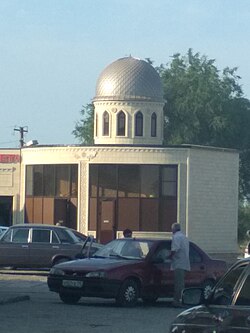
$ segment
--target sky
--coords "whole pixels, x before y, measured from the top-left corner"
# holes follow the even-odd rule
[[[97,79],[104,68],[117,59],[131,55],[140,59],[150,58],[155,66],[171,63],[171,56],[177,52],[184,56],[189,48],[211,59],[215,59],[215,65],[220,70],[236,67],[245,96],[250,99],[250,0],[82,0],[0,0],[0,148],[19,148],[20,131],[14,129],[26,128],[24,141],[36,140],[41,144],[61,144],[65,145],[78,144],[72,133],[76,124],[81,118],[80,112],[83,106],[91,102],[94,96]]]

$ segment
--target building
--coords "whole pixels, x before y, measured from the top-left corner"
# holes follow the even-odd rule
[[[13,223],[19,222],[54,224],[58,222],[86,233],[92,234],[101,241],[105,242],[121,235],[123,229],[131,228],[137,235],[170,236],[172,222],[180,222],[184,232],[207,252],[225,255],[238,252],[237,241],[238,180],[239,155],[237,151],[212,147],[185,145],[163,147],[163,90],[159,76],[152,66],[144,61],[130,57],[126,57],[115,61],[105,68],[98,78],[94,100],[95,111],[94,146],[73,145],[67,146],[48,146],[37,145],[23,148],[11,154],[20,156],[17,165],[0,163],[0,179],[5,178],[5,185],[0,187],[0,203],[3,196],[13,197]],[[5,165],[12,174],[13,183],[7,183],[7,177],[4,173]],[[1,156],[6,154],[1,150]]]

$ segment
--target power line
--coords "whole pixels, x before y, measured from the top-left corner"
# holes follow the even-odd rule
[[[20,147],[23,147],[24,145],[24,133],[27,133],[28,131],[28,127],[26,126],[22,126],[14,128],[14,131],[16,131],[20,132],[20,138],[19,143],[20,141]]]

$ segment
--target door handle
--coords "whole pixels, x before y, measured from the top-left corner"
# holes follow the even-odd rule
[[[20,247],[24,248],[28,248],[30,246],[26,245],[23,245]]]
[[[59,246],[52,246],[52,248],[57,249],[59,249]]]

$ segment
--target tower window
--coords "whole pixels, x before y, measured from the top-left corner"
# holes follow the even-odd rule
[[[122,111],[120,111],[117,116],[117,136],[125,136],[125,113]]]
[[[153,113],[151,117],[151,137],[156,137],[157,135],[157,117],[155,113]]]
[[[135,135],[138,136],[143,136],[143,115],[140,111],[136,113],[135,120]]]
[[[109,115],[107,111],[105,111],[103,115],[103,136],[108,136],[109,134]]]

